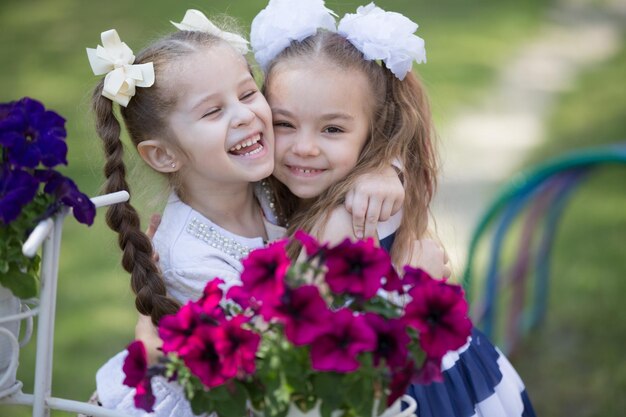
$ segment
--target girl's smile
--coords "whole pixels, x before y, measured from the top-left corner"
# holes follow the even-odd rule
[[[250,135],[240,141],[229,149],[229,153],[233,155],[240,156],[251,157],[255,155],[263,156],[267,153],[266,149],[262,140],[263,137],[261,131]]]

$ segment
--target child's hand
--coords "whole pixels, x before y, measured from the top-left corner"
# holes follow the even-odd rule
[[[396,171],[390,165],[374,172],[364,174],[357,178],[354,188],[347,193],[345,203],[346,210],[352,214],[352,219],[354,234],[357,238],[375,237],[378,222],[387,220],[401,208],[405,195],[405,191]]]
[[[160,224],[161,220],[161,215],[156,213],[155,213],[151,215],[148,227],[145,232],[147,236],[151,239],[153,238]]]
[[[449,278],[451,274],[451,270],[447,255],[442,247],[438,243],[431,239],[423,239],[415,241],[413,252],[409,265],[415,268],[419,268],[425,271],[434,278],[439,279]]]

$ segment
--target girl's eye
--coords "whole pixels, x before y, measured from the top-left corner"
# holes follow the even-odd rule
[[[336,133],[342,133],[345,131],[339,127],[335,126],[328,126],[322,131],[325,133],[335,134]]]
[[[293,128],[293,125],[291,123],[283,121],[276,121],[278,122],[274,122],[273,125],[275,127],[292,128]]]
[[[255,95],[258,91],[259,90],[252,90],[243,94],[240,99],[243,100],[250,98]]]
[[[209,110],[202,115],[202,118],[209,117],[218,113],[221,109],[219,108],[213,108]]]

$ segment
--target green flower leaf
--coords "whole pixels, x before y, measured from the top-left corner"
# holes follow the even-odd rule
[[[314,375],[313,384],[313,388],[315,395],[319,398],[323,399],[320,410],[323,417],[330,417],[331,412],[340,408],[345,397],[344,388],[345,390],[344,378],[341,374],[330,372],[326,372],[324,373],[318,373]]]
[[[16,266],[11,265],[7,272],[0,274],[0,284],[10,290],[16,297],[24,299],[35,297],[37,294],[37,285],[38,283],[36,278],[33,274],[23,273]]]
[[[216,413],[221,417],[241,417],[246,415],[247,405],[247,398],[246,391],[242,385],[236,382],[232,382],[218,387],[209,391],[213,394],[217,391],[222,391],[213,397]]]

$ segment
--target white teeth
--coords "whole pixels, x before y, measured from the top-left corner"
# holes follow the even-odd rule
[[[230,148],[230,151],[234,151],[251,146],[251,145],[255,144],[260,141],[262,135],[258,134],[252,138],[245,141],[243,141],[234,146]]]
[[[263,150],[263,146],[260,146],[260,147],[250,152],[245,153],[244,156],[247,156],[256,154],[262,151]]]

